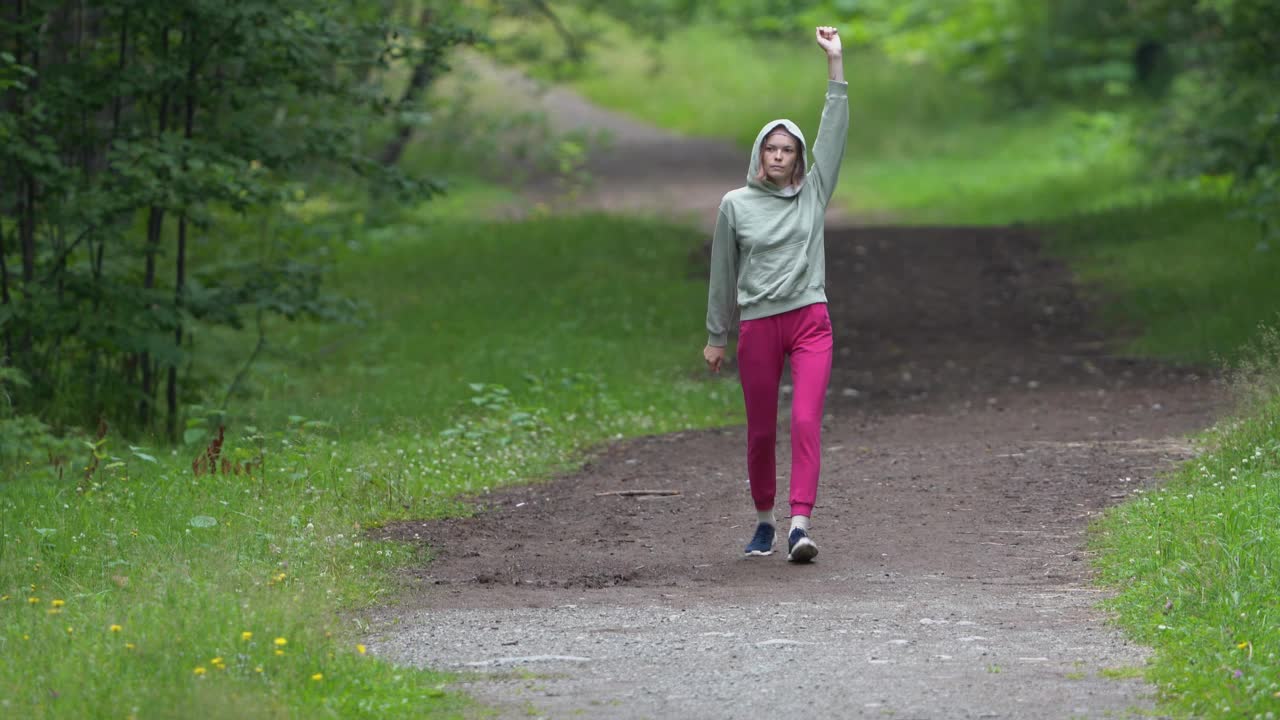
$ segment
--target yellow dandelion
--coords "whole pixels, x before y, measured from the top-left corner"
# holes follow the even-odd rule
[[[60,599],[55,599],[51,601],[51,606],[55,608],[60,608],[65,606],[65,601]]]
[[[130,534],[132,537],[136,537],[139,535],[139,531],[136,529],[132,529],[134,530],[131,530]]]
[[[51,608],[47,610],[47,614],[53,615],[60,614],[63,610],[60,608]]]
[[[40,598],[32,596],[34,597],[28,597],[28,603],[34,605],[39,604],[40,602]]]
[[[135,644],[130,642],[126,642],[124,646],[126,650],[133,650],[137,649]]]
[[[72,627],[68,626],[65,629],[67,634],[70,635],[74,633],[74,629]]]
[[[280,649],[276,649],[273,653],[277,656],[281,656],[285,655],[285,651]]]
[[[222,669],[225,667],[225,663],[222,657],[220,656],[212,659],[210,662],[211,665],[218,669]]]
[[[255,673],[263,673],[263,669],[262,666],[257,666],[253,669]]]
[[[356,647],[357,652],[361,655],[365,655],[367,651],[366,645],[361,644],[357,644]]]
[[[276,646],[281,647],[287,645],[287,639],[283,637],[277,637],[273,641]]]
[[[287,573],[281,572],[274,576],[274,580],[277,582],[281,582],[287,578]]]
[[[113,633],[118,633],[122,631],[122,626],[118,624],[113,624],[109,627],[109,631]]]
[[[1248,641],[1244,641],[1237,644],[1237,648],[1240,649],[1244,649],[1248,647],[1249,645]]]
[[[24,634],[23,636],[23,640],[25,641],[29,641],[30,640],[30,636],[28,634]]]
[[[241,637],[242,641],[248,641],[252,639],[253,635],[252,631],[245,631],[241,633]]]
[[[0,602],[7,601],[10,599],[10,595],[5,594],[7,595],[0,595]]]
[[[37,589],[37,585],[33,583],[31,584],[30,585],[30,590],[34,593]],[[37,570],[39,566],[37,563]]]
[[[198,676],[202,676],[206,674],[206,669],[202,666],[198,666],[193,670],[193,674]]]
[[[311,676],[312,681],[319,681],[323,680],[323,674],[321,673],[316,673]]]

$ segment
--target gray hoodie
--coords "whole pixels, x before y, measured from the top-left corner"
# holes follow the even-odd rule
[[[760,146],[769,131],[781,124],[800,140],[802,157],[806,140],[798,127],[787,118],[766,123],[752,145],[746,186],[727,192],[721,201],[713,239],[707,317],[708,345],[725,347],[735,307],[744,321],[779,314],[814,303],[826,302],[824,226],[825,212],[835,187],[847,140],[849,117],[846,82],[829,81],[822,115],[807,172],[799,184],[781,189],[770,182],[755,180],[760,167]]]

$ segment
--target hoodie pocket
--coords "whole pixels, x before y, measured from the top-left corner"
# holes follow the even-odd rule
[[[794,283],[793,278],[804,275],[808,265],[807,240],[802,240],[766,250],[752,253],[749,257],[749,283],[757,293],[765,293],[772,297],[779,297],[789,294],[788,289]]]

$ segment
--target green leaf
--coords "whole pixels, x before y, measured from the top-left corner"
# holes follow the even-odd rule
[[[205,515],[198,515],[192,517],[189,521],[190,526],[198,528],[206,528],[216,526],[217,522],[215,518]]]
[[[200,427],[192,427],[185,430],[183,436],[184,443],[189,445],[202,441],[208,434],[204,428]]]

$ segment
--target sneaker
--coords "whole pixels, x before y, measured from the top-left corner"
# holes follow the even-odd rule
[[[789,562],[798,563],[806,563],[812,561],[818,553],[818,548],[806,531],[800,528],[795,528],[790,533],[788,541],[789,552],[787,558]]]
[[[775,526],[764,522],[758,524],[751,542],[745,547],[745,554],[748,556],[766,556],[772,554],[775,540]]]

